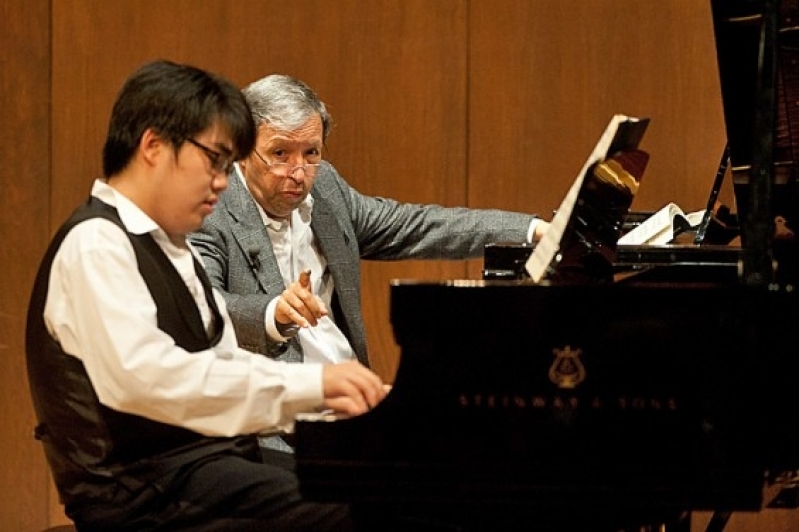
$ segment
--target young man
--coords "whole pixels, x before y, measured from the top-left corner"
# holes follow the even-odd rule
[[[214,210],[235,159],[246,158],[255,144],[255,130],[250,110],[240,91],[228,81],[192,67],[159,60],[141,67],[125,82],[114,105],[103,153],[104,178],[95,181],[89,200],[77,209],[55,235],[37,275],[28,313],[26,350],[31,391],[39,423],[35,434],[41,440],[67,515],[84,531],[350,530],[348,507],[303,502],[290,464],[262,464],[255,435],[268,430],[291,428],[295,413],[325,408],[353,416],[365,412],[383,399],[386,390],[378,377],[355,360],[321,366],[288,364],[240,349],[223,298],[213,290],[186,237]],[[326,310],[312,307],[319,319]]]

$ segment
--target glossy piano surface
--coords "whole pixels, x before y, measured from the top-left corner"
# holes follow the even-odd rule
[[[326,421],[298,421],[296,429],[298,472],[304,492],[312,499],[359,501],[436,501],[558,509],[760,509],[766,472],[785,465],[797,440],[792,418],[797,406],[789,375],[799,375],[791,348],[780,348],[796,318],[760,310],[796,302],[789,294],[769,294],[743,287],[579,286],[537,286],[521,281],[453,281],[438,283],[395,281],[391,287],[391,319],[402,356],[393,389],[385,401],[368,414],[353,419]]]

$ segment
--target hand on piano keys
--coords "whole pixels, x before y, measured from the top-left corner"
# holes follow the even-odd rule
[[[354,360],[335,364],[324,365],[323,378],[324,408],[332,411],[337,414],[349,416],[359,415],[369,411],[385,398],[390,388],[379,376],[362,364]]]

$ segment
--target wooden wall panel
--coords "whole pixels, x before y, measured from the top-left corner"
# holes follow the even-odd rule
[[[671,0],[667,2],[552,0],[521,1],[513,0],[471,1],[470,5],[469,82],[469,203],[478,206],[491,206],[534,211],[546,216],[556,209],[614,112],[652,118],[641,147],[650,153],[650,161],[632,208],[638,210],[655,210],[671,200],[692,211],[704,207],[724,145],[724,131],[709,2]]]
[[[0,130],[0,158],[5,163],[2,177],[3,193],[0,197],[0,454],[3,464],[0,470],[0,531],[25,531],[42,529],[48,522],[48,488],[49,478],[41,448],[32,435],[35,420],[28,390],[24,350],[24,330],[30,287],[40,257],[49,238],[49,173],[50,169],[49,114],[49,0],[30,0],[26,2],[4,2],[0,8],[3,30],[0,34],[0,62],[3,70],[0,76],[0,99],[4,115],[3,126]]]

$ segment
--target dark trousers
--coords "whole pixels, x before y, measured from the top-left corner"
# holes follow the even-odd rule
[[[461,526],[441,517],[436,506],[424,510],[417,505],[384,505],[373,503],[365,504],[351,505],[348,509],[357,532],[462,532],[466,531]],[[265,463],[281,467],[293,472],[295,467],[294,455],[262,447],[261,452]],[[321,505],[327,507],[337,505]]]
[[[354,532],[354,526],[347,505],[326,504],[305,501],[300,496],[297,478],[293,471],[293,456],[276,452],[275,457],[264,463],[231,454],[217,455],[205,458],[169,474],[135,494],[127,493],[120,487],[120,504],[110,504],[99,507],[85,507],[76,515],[72,516],[79,532],[131,531],[210,532],[284,531],[289,532]]]

